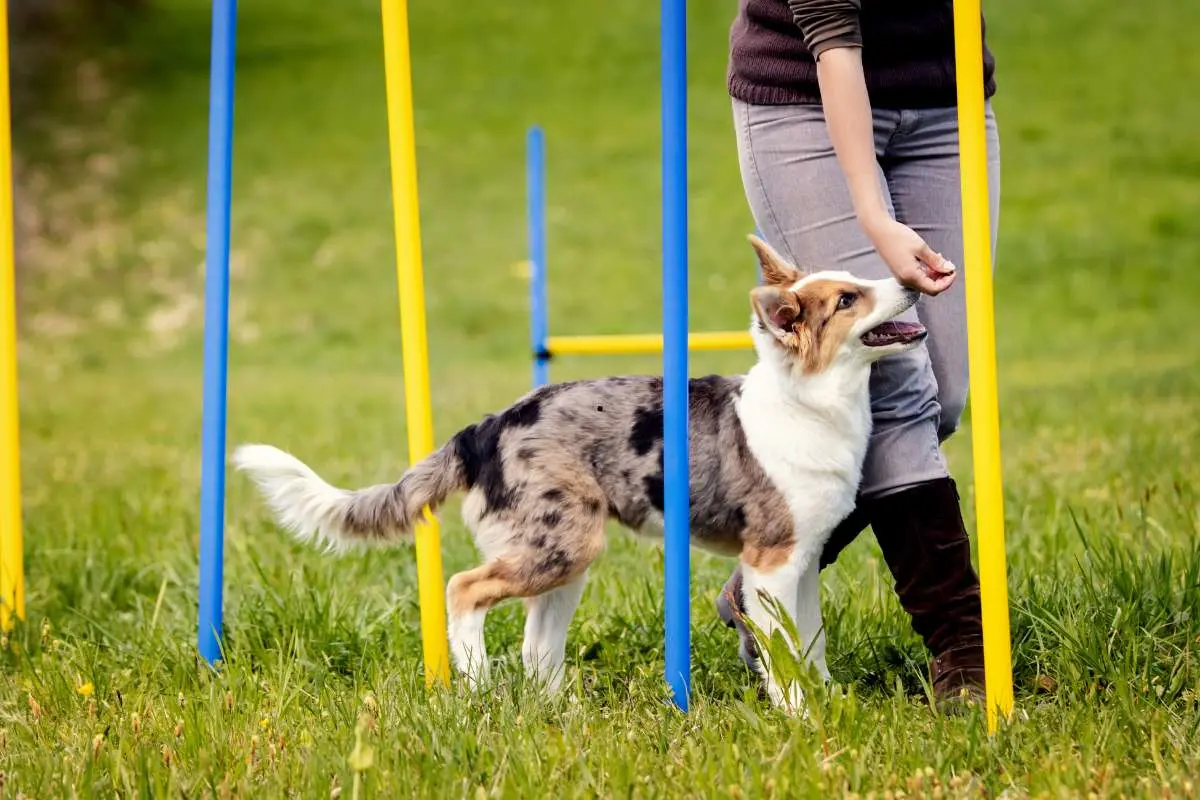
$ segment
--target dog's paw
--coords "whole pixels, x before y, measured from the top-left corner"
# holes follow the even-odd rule
[[[791,681],[786,687],[773,680],[768,682],[767,689],[767,694],[773,706],[788,715],[802,719],[807,719],[808,711],[803,691],[797,683]]]

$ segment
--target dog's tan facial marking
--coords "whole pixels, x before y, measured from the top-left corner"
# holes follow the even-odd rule
[[[818,373],[829,367],[854,326],[860,319],[869,315],[874,307],[874,299],[869,289],[847,282],[827,280],[818,280],[806,284],[796,293],[804,310],[804,327],[806,335],[799,336],[802,346],[801,359],[807,372]]]
[[[850,282],[834,280],[814,280],[803,284],[795,291],[772,286],[755,288],[751,294],[754,307],[759,317],[785,348],[792,352],[805,373],[820,373],[830,366],[856,323],[873,312],[876,300],[871,289]]]

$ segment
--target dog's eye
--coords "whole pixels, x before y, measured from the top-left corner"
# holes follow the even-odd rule
[[[838,300],[837,307],[838,310],[844,310],[849,308],[853,305],[857,298],[856,294],[847,292],[840,295]]]

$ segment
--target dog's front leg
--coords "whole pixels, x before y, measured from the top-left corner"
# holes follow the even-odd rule
[[[764,679],[769,698],[774,704],[790,713],[801,713],[803,704],[803,691],[795,681],[790,681],[785,685],[773,667],[769,643],[775,631],[780,630],[793,657],[797,657],[795,641],[783,627],[778,612],[785,614],[794,625],[797,621],[801,581],[812,562],[812,571],[818,571],[816,558],[810,553],[803,552],[796,548],[782,562],[756,559],[756,564],[743,560],[743,590],[745,614],[767,640],[759,648],[758,668]],[[771,599],[773,605],[768,605],[762,594]]]
[[[826,639],[820,605],[820,567],[818,558],[812,558],[800,577],[797,588],[796,623],[800,647],[804,648],[804,654],[807,661],[813,665],[822,679],[828,681],[830,677],[826,662]]]

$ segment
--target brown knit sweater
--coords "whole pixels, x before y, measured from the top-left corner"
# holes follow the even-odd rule
[[[728,88],[732,97],[753,104],[820,104],[820,97],[814,56],[833,46],[861,46],[864,72],[872,107],[894,109],[956,106],[955,62],[952,0],[738,0],[738,12],[731,29]],[[995,94],[994,59],[984,43],[985,98]]]

